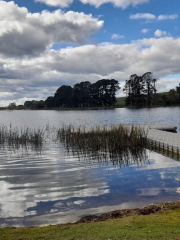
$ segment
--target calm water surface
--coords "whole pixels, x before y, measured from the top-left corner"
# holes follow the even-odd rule
[[[118,123],[129,124],[142,125],[154,124],[173,125],[178,127],[178,131],[180,132],[180,107],[176,107],[166,108],[160,107],[162,108],[155,108],[133,109],[129,109],[123,108],[111,110],[101,110],[67,111],[55,111],[51,110],[47,111],[41,110],[43,111],[0,111],[0,123],[12,124],[16,126],[29,126],[36,127],[43,126],[47,124],[53,125],[58,127],[64,124],[82,125],[86,126],[105,125],[120,124]]]
[[[21,148],[17,149],[13,149],[9,146],[2,147],[0,151],[0,226],[26,226],[50,224],[62,223],[75,221],[81,217],[90,214],[98,214],[116,209],[140,207],[165,201],[175,201],[180,199],[180,162],[176,161],[157,153],[147,151],[143,158],[136,163],[130,157],[129,162],[123,162],[114,164],[110,161],[103,161],[95,158],[73,155],[65,149],[61,143],[53,142],[48,138],[41,149]],[[60,127],[64,124],[68,124],[88,126],[101,125],[109,125],[122,123],[131,124],[161,124],[178,126],[178,130],[180,133],[180,108],[176,107],[172,108],[163,108],[132,110],[126,109],[105,110],[97,111],[0,111],[0,124],[12,125],[20,127],[27,126],[35,128],[44,126],[48,124],[52,126]]]

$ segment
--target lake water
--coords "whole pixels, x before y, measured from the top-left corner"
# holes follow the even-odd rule
[[[134,109],[130,109],[122,108],[110,110],[98,110],[76,111],[43,111],[0,111],[0,123],[4,123],[8,124],[12,123],[12,125],[17,126],[29,126],[36,127],[43,126],[49,124],[52,126],[61,126],[64,124],[82,125],[86,126],[105,125],[120,124],[118,123],[129,124],[142,125],[155,124],[170,125],[177,126],[180,133],[180,107],[174,107],[168,108],[168,107],[160,108],[152,108]]]
[[[180,162],[174,160],[170,158],[154,152],[146,151],[142,158],[136,161],[130,156],[128,161],[115,162],[109,161],[103,161],[103,158],[79,155],[73,154],[67,151],[60,142],[52,142],[53,136],[50,136],[43,145],[41,149],[31,147],[15,149],[9,146],[1,147],[0,154],[0,226],[31,226],[71,222],[76,220],[83,216],[91,214],[99,214],[117,209],[141,207],[166,201],[177,201],[180,197]],[[26,126],[33,128],[42,127],[47,125],[55,128],[60,127],[64,124],[71,124],[77,126],[82,126],[109,125],[122,123],[125,124],[160,124],[177,126],[180,133],[180,107],[174,107],[171,108],[137,109],[135,110],[129,109],[74,111],[0,111],[0,124],[16,126],[20,128]]]

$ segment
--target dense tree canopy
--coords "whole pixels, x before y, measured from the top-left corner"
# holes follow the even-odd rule
[[[131,75],[129,80],[126,80],[126,82],[123,90],[125,91],[127,96],[126,101],[126,105],[129,106],[152,106],[153,102],[152,99],[154,98],[151,96],[157,92],[155,85],[156,79],[153,79],[153,75],[151,72],[147,72],[141,76],[139,76],[135,74]]]
[[[58,107],[71,106],[72,92],[72,88],[73,87],[64,85],[62,86],[61,87],[57,89],[56,93],[54,95],[53,106],[51,107]]]
[[[115,98],[116,91],[120,89],[118,81],[113,79],[109,80],[110,79],[102,79],[92,84],[88,81],[78,83],[74,85],[74,87],[62,85],[56,92],[54,96],[55,97],[50,97],[46,99],[45,104],[46,108],[59,107],[95,107],[110,106],[114,105],[116,101],[116,96]]]
[[[102,79],[92,84],[88,81],[82,82],[76,84],[72,87],[70,86],[64,85],[58,88],[54,95],[55,96],[50,96],[44,101],[34,101],[36,100],[30,101],[26,101],[23,106],[27,109],[31,109],[54,108],[62,108],[67,107],[65,108],[74,107],[93,107],[112,106],[115,104],[116,100],[116,92],[120,89],[118,81],[113,79]]]

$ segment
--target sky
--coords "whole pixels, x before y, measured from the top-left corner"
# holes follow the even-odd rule
[[[133,74],[142,75],[146,72],[152,72],[154,78],[158,80],[156,86],[158,92],[165,92],[179,85],[180,81],[180,0],[16,0],[12,1],[6,0],[0,0],[0,106],[8,106],[9,103],[16,102],[17,105],[22,104],[28,100],[44,100],[49,96],[53,96],[57,89],[63,85],[68,85],[72,86],[77,83],[85,81],[95,82],[101,79],[115,79],[119,81],[121,89],[116,96],[126,96],[123,92],[124,81],[128,79]]]

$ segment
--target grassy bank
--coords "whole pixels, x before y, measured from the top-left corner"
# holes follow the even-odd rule
[[[63,225],[59,225],[42,227],[20,228],[0,228],[0,240],[29,240],[52,239],[56,240],[67,239],[128,239],[179,239],[180,233],[180,202],[172,204],[162,209],[157,213],[152,213],[149,215],[134,215],[125,217],[118,219],[111,219],[100,222],[86,223]]]

